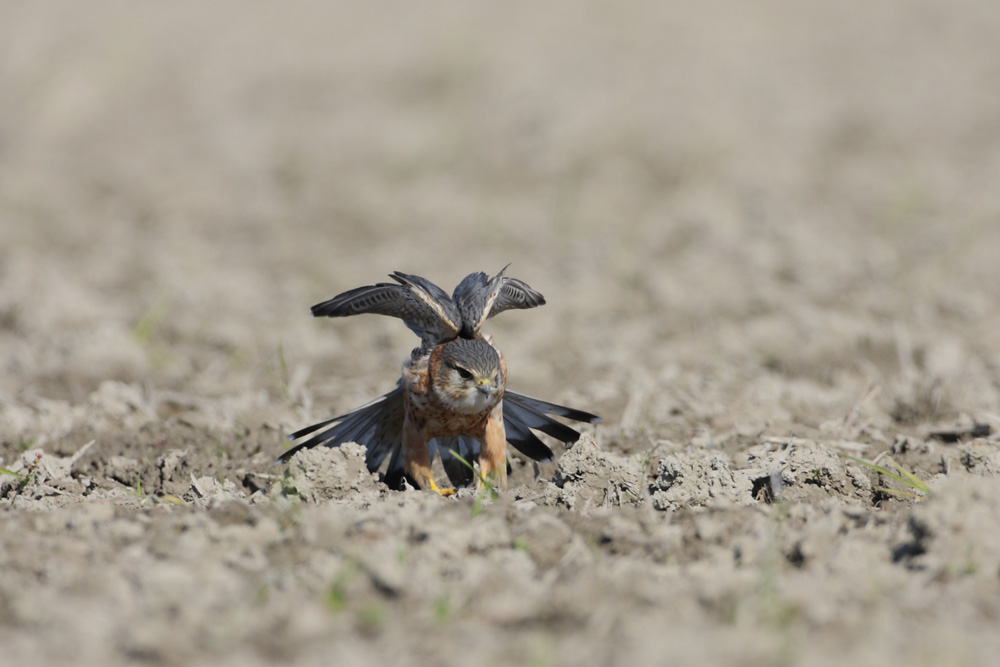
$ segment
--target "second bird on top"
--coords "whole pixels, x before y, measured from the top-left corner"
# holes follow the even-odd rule
[[[467,486],[474,481],[474,473],[462,462],[478,460],[480,477],[504,489],[507,484],[506,442],[536,461],[551,461],[554,453],[530,430],[537,429],[565,443],[575,442],[581,434],[547,415],[555,415],[593,424],[600,419],[593,414],[535,399],[506,389],[507,367],[491,336],[479,333],[485,320],[505,310],[531,308],[545,304],[545,298],[522,281],[504,276],[507,266],[492,278],[481,272],[466,275],[450,296],[439,287],[424,278],[395,271],[391,276],[395,283],[382,283],[353,289],[312,307],[313,316],[341,317],[369,313],[399,317],[422,341],[402,366],[402,376],[394,390],[358,409],[299,430],[288,437],[293,440],[316,434],[285,452],[279,459],[283,463],[299,450],[320,445],[334,447],[346,442],[356,442],[367,448],[366,465],[373,473],[389,458],[384,480],[392,488],[401,488],[404,477],[412,486],[451,495],[454,489],[438,487],[430,471],[434,456],[440,454],[446,473],[454,486]]]

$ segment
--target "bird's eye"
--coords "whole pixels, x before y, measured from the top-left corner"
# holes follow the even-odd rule
[[[465,369],[460,367],[456,367],[456,370],[461,378],[464,380],[471,380],[473,376],[471,372]]]

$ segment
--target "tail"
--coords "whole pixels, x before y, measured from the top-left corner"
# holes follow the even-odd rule
[[[392,489],[401,489],[404,476],[402,456],[402,435],[404,416],[402,390],[398,388],[353,411],[304,428],[288,436],[293,441],[321,431],[307,440],[296,445],[281,455],[277,461],[285,463],[298,451],[320,445],[335,447],[345,442],[356,442],[367,448],[366,464],[369,471],[376,472],[388,456],[389,462],[384,474],[384,481]],[[516,449],[529,458],[543,463],[554,459],[553,451],[534,434],[533,429],[543,432],[564,443],[577,442],[581,433],[547,416],[554,415],[585,423],[596,423],[601,419],[590,413],[536,399],[507,390],[504,395],[503,414],[507,440]],[[449,480],[456,487],[470,486],[474,480],[474,473],[459,457],[470,464],[479,458],[480,444],[477,440],[464,436],[434,438],[427,446],[431,462],[439,454]]]

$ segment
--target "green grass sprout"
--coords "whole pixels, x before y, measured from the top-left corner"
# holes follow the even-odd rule
[[[42,453],[38,452],[34,460],[26,467],[26,472],[22,473],[17,472],[4,468],[0,468],[0,474],[4,474],[15,477],[19,480],[14,491],[15,495],[20,494],[31,482],[38,466],[42,458]]]
[[[478,516],[481,513],[487,497],[493,502],[499,497],[499,493],[493,482],[485,477],[475,469],[473,465],[453,449],[449,449],[450,453],[461,463],[472,471],[479,479],[481,483],[481,490],[477,495],[472,510],[472,517]]]
[[[436,598],[433,603],[433,617],[436,624],[442,625],[448,622],[452,616],[453,611],[450,599],[447,594],[443,593]]]
[[[917,493],[880,486],[875,488],[879,491],[892,495],[907,497],[914,499],[924,497],[930,494],[930,488],[928,484],[896,462],[890,457],[886,456],[885,460],[896,469],[895,473],[873,462],[842,453],[839,454],[844,457],[869,468],[904,485]]]

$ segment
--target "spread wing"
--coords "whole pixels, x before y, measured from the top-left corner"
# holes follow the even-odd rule
[[[472,273],[465,277],[455,289],[452,298],[461,315],[462,323],[462,336],[472,338],[478,333],[482,323],[486,320],[500,293],[507,267],[504,267],[498,274],[491,279],[483,272]]]
[[[544,296],[523,282],[513,278],[504,278],[500,287],[499,293],[487,317],[492,317],[501,312],[512,309],[527,309],[540,306],[546,303]]]
[[[345,442],[357,442],[367,448],[366,461],[368,471],[376,472],[390,453],[393,464],[388,468],[401,467],[397,462],[401,444],[404,416],[402,389],[398,386],[394,390],[365,405],[350,412],[304,428],[288,436],[292,442],[312,434],[312,437],[296,445],[281,455],[277,461],[285,463],[298,451],[318,446],[336,447]]]
[[[509,263],[493,279],[481,272],[471,274],[465,277],[455,290],[452,298],[461,315],[463,336],[471,337],[477,334],[486,319],[506,310],[531,308],[545,304],[544,297],[520,280],[509,278],[504,275]]]
[[[552,452],[531,430],[538,430],[564,443],[577,442],[581,433],[547,416],[555,415],[586,423],[595,423],[601,420],[598,416],[579,410],[551,403],[507,390],[503,399],[503,412],[505,429],[508,442],[528,457],[538,461],[550,461],[554,458]]]
[[[313,316],[343,317],[366,313],[385,315],[402,319],[408,328],[415,333],[424,341],[429,341],[434,344],[457,336],[461,327],[461,317],[450,297],[437,286],[421,277],[395,272],[390,276],[400,284],[382,283],[349,290],[329,300],[312,306]]]

